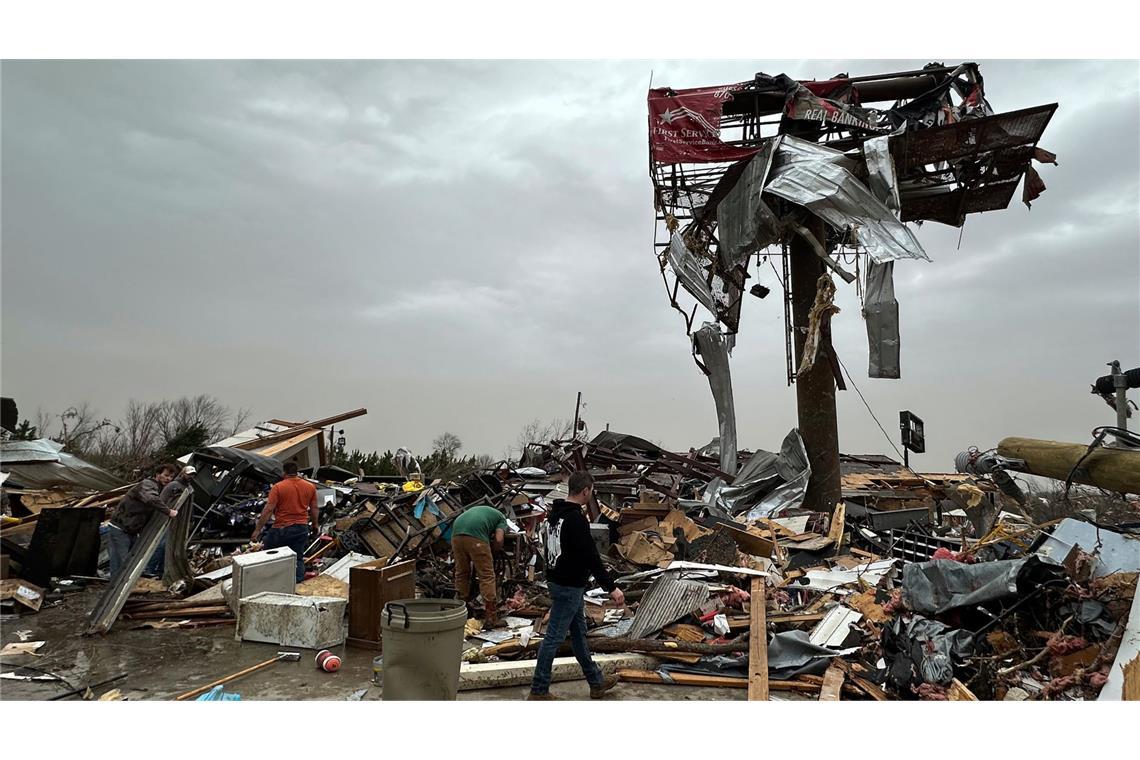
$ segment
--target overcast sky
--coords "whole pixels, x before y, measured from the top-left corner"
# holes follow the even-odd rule
[[[679,449],[705,444],[718,431],[712,396],[692,360],[680,316],[669,308],[654,256],[645,97],[649,81],[678,88],[739,82],[759,71],[808,79],[918,68],[928,61],[756,61],[697,62],[5,62],[2,69],[2,385],[28,418],[86,400],[114,418],[128,402],[206,393],[251,410],[253,418],[313,419],[364,405],[370,414],[345,426],[350,447],[426,450],[442,430],[459,434],[466,453],[502,454],[529,419],[572,416],[576,391],[583,391],[591,433],[607,425]],[[1058,155],[1060,165],[1040,167],[1048,191],[1027,211],[1017,193],[1008,211],[970,216],[958,250],[959,230],[928,222],[916,232],[934,262],[905,261],[895,267],[902,336],[902,380],[867,379],[867,340],[853,286],[841,285],[833,331],[837,352],[894,440],[898,410],[910,408],[926,420],[928,453],[912,461],[926,471],[952,471],[955,451],[1017,435],[1086,442],[1092,426],[1115,423],[1113,411],[1087,391],[1110,359],[1140,365],[1140,82],[1136,63],[982,61],[988,99],[998,112],[1053,102],[1061,104],[1040,144]],[[795,422],[794,389],[785,387],[781,299],[747,300],[732,365],[741,447],[775,448]],[[894,453],[853,390],[838,395],[842,451]],[[780,292],[770,269],[759,281]]]

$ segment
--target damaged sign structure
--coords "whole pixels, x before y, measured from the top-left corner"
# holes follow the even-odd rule
[[[701,370],[710,377],[724,452],[736,448],[730,376],[721,346],[732,349],[746,293],[762,298],[773,289],[748,282],[753,263],[780,258],[779,287],[783,291],[787,379],[796,384],[800,428],[812,470],[807,497],[809,507],[826,512],[838,501],[841,489],[834,391],[845,389],[841,366],[830,336],[835,274],[848,284],[860,280],[868,343],[868,375],[873,378],[901,378],[900,315],[894,284],[895,262],[930,259],[909,222],[933,221],[961,228],[969,214],[1007,208],[1019,183],[1027,206],[1046,189],[1032,162],[1056,164],[1056,157],[1037,144],[1058,105],[1051,104],[997,114],[987,100],[978,65],[932,63],[922,69],[868,76],[839,74],[825,81],[797,81],[785,75],[756,74],[753,79],[724,86],[677,90],[657,87],[648,93],[650,163],[658,225],[656,249],[670,304],[682,314]],[[681,287],[697,302],[689,309],[677,301]],[[698,306],[714,319],[695,330]],[[853,273],[840,260],[855,261]]]

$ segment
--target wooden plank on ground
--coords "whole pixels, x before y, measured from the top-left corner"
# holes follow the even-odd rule
[[[751,585],[751,598],[750,602],[751,614],[749,657],[748,701],[767,701],[769,696],[766,607],[766,578],[753,577]]]
[[[738,677],[681,673],[676,672],[665,675],[657,671],[630,669],[620,669],[616,673],[619,680],[627,682],[687,686],[734,688],[748,688],[749,679]],[[819,684],[803,680],[770,680],[769,685],[771,691],[784,692],[817,693],[820,688]]]
[[[847,662],[840,658],[834,658],[831,663],[842,670],[853,685],[876,701],[887,701],[891,698],[877,685],[857,674],[852,666]]]
[[[823,679],[823,683],[820,692],[819,701],[839,701],[841,691],[845,677],[844,671],[833,663],[826,669]]]

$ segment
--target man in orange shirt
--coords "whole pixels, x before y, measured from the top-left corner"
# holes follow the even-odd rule
[[[264,549],[287,547],[296,553],[296,582],[303,582],[305,571],[304,552],[309,544],[310,526],[313,532],[319,531],[319,518],[316,487],[298,476],[298,468],[295,462],[286,462],[283,467],[285,475],[283,479],[271,487],[266,506],[259,517],[251,538],[252,542],[257,542],[266,523],[273,518],[273,527],[266,531]]]

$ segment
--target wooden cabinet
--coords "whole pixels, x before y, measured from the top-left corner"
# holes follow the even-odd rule
[[[381,613],[386,602],[415,598],[415,560],[408,560],[389,565],[386,557],[352,567],[349,572],[349,630],[347,645],[377,650],[381,650]]]

